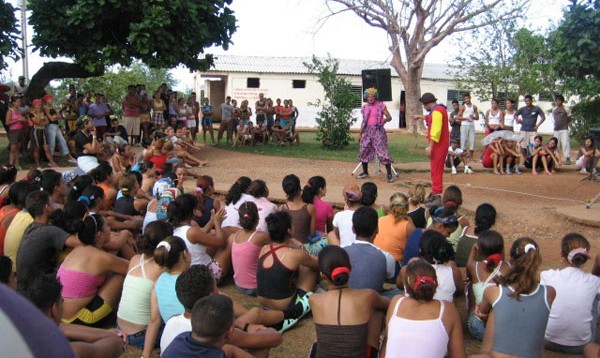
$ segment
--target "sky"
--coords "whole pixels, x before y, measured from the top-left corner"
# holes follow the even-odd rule
[[[227,52],[220,48],[207,49],[207,53],[247,56],[294,56],[309,57],[313,55],[322,56],[330,54],[335,58],[375,60],[386,62],[390,61],[389,44],[386,34],[383,30],[371,27],[355,15],[349,11],[330,17],[326,17],[330,12],[325,4],[325,0],[233,0],[231,7],[238,21],[238,28],[232,38],[232,43]],[[559,21],[562,17],[563,8],[568,4],[568,0],[531,0],[529,11],[522,17],[529,29],[543,31]],[[429,53],[426,62],[435,63],[448,63],[448,53],[452,51],[452,47],[459,39],[448,38]],[[173,70],[173,74],[179,82],[175,89],[183,91],[192,87],[192,77],[187,69],[181,67]],[[9,62],[9,68],[0,75],[2,80],[16,80],[22,73],[22,62]],[[29,66],[29,76],[33,75],[48,59],[44,59],[35,53],[30,55]],[[30,26],[27,34],[31,37],[33,31]],[[8,0],[15,6],[18,0]]]

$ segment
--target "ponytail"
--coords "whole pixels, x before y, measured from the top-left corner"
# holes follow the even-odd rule
[[[524,237],[516,240],[511,247],[510,254],[513,264],[509,271],[501,281],[502,284],[507,286],[511,285],[514,291],[510,295],[518,300],[521,293],[528,294],[535,290],[539,283],[538,274],[538,270],[541,264],[541,257],[538,244],[533,239]]]
[[[188,222],[193,216],[194,209],[198,208],[197,207],[198,201],[194,195],[188,194],[183,194],[168,204],[167,209],[167,218],[170,223],[175,227],[181,226],[181,224]]]
[[[438,285],[436,272],[433,266],[432,266],[422,259],[417,261],[414,261],[408,264],[405,275],[404,284],[405,291],[413,298],[418,301],[424,301],[428,302],[432,300],[435,294]]]
[[[248,188],[251,183],[251,179],[245,176],[241,176],[243,177],[238,178],[236,182],[232,185],[225,199],[225,204],[228,205],[231,203],[236,204],[240,199],[242,194],[246,192]]]
[[[584,236],[578,233],[569,233],[563,237],[561,245],[561,253],[562,257],[566,259],[568,263],[574,267],[580,267],[586,263],[589,258],[590,243]]]
[[[180,237],[174,236],[168,236],[158,243],[156,248],[154,251],[154,259],[157,264],[161,267],[166,268],[170,270],[178,263],[182,252],[187,250],[185,242]]]
[[[312,176],[302,190],[302,201],[308,204],[312,204],[314,200],[314,197],[318,194],[320,190],[326,188],[326,182],[324,177],[320,176]]]
[[[320,252],[318,257],[319,267],[324,276],[332,282],[336,286],[342,286],[347,284],[350,277],[351,265],[348,253],[345,250],[338,246],[327,246]]]

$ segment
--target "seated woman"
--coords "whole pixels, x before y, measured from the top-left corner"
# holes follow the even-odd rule
[[[511,167],[514,167],[514,174],[521,174],[519,167],[519,165],[523,158],[522,154],[519,147],[517,145],[515,140],[510,139],[506,139],[503,143],[504,157],[504,163],[506,163],[506,168],[505,173],[508,175],[512,174]]]
[[[191,256],[191,261],[192,265],[202,264],[208,266],[217,280],[219,280],[224,272],[228,272],[230,267],[230,251],[227,245],[227,238],[223,236],[221,229],[221,225],[224,215],[223,209],[213,214],[212,219],[215,230],[214,234],[204,232],[196,223],[193,219],[194,213],[197,209],[198,205],[197,199],[192,194],[182,194],[169,204],[167,209],[168,221],[174,226],[174,235],[183,239]]]
[[[466,267],[472,248],[477,242],[480,233],[490,229],[495,225],[497,213],[495,208],[491,204],[483,203],[476,208],[475,215],[475,225],[463,227],[462,234],[459,239],[455,255],[455,260],[458,267]]]
[[[195,193],[200,207],[201,207],[201,216],[195,216],[194,219],[200,227],[205,227],[211,220],[211,213],[219,211],[221,207],[221,203],[220,200],[213,197],[215,191],[213,178],[207,175],[196,176],[196,188]]]
[[[316,287],[318,264],[317,259],[303,250],[301,245],[294,241],[291,236],[292,220],[288,212],[278,212],[267,217],[268,229],[272,244],[263,247],[259,255],[257,274],[257,294],[259,303],[265,307],[274,310],[283,311],[283,320],[274,326],[281,333],[291,327],[310,311],[308,299]]]
[[[547,146],[543,146],[542,143],[543,138],[540,136],[536,136],[534,139],[534,146],[530,151],[532,175],[538,175],[537,169],[543,168],[547,175],[552,175],[553,163],[557,163],[556,159],[552,153],[552,149]]]
[[[144,152],[143,160],[151,161],[156,169],[160,169],[167,161],[167,154],[171,151],[166,149],[164,144],[170,140],[167,138],[161,138],[154,141],[152,145]]]
[[[334,230],[328,234],[329,243],[335,245],[344,247],[352,244],[356,239],[356,235],[352,229],[352,217],[354,213],[361,205],[362,194],[356,184],[347,184],[343,189],[342,194],[344,198],[345,206],[343,211],[340,211],[335,214],[333,220],[333,224]]]
[[[434,298],[438,283],[435,269],[425,261],[419,260],[408,264],[403,282],[407,295],[394,297],[388,308],[386,319],[387,323],[387,334],[384,340],[382,353],[388,358],[403,357],[466,357],[461,320],[456,307],[450,302],[439,301]]]
[[[303,243],[307,243],[309,239],[315,236],[316,231],[315,210],[314,205],[305,203],[302,199],[302,191],[299,178],[293,174],[285,176],[282,182],[282,188],[286,195],[286,203],[280,206],[280,210],[289,213],[292,219],[292,231],[291,236]]]
[[[327,246],[319,253],[319,265],[321,276],[327,284],[328,291],[310,296],[309,301],[316,330],[317,341],[313,346],[310,357],[376,357],[380,345],[379,341],[383,325],[384,311],[388,309],[389,299],[382,296],[369,289],[353,289],[349,287],[348,283],[352,268],[348,254],[344,249],[336,246]]]
[[[145,339],[142,357],[150,357],[157,341],[162,323],[166,322],[170,317],[184,313],[185,309],[178,299],[176,293],[175,287],[177,279],[181,273],[191,266],[191,255],[187,249],[185,242],[180,237],[174,236],[167,236],[157,245],[154,251],[154,260],[158,266],[164,270],[158,277],[155,282],[151,293],[150,318],[146,331]]]
[[[136,177],[134,174],[129,174],[124,176],[119,183],[120,191],[122,195],[116,202],[114,207],[114,211],[122,215],[137,216],[143,215],[149,200],[139,200],[136,196],[138,193],[140,187]]]
[[[584,142],[584,145],[579,149],[576,162],[576,166],[582,174],[592,173],[596,173],[596,166],[600,157],[600,149],[596,149],[595,146],[593,137],[587,137]]]
[[[397,266],[396,274],[399,270],[399,264],[402,259],[404,250],[408,237],[411,235],[415,228],[410,218],[407,214],[408,206],[408,199],[404,194],[397,192],[390,197],[390,209],[388,215],[379,218],[378,227],[378,232],[373,242],[380,249],[389,253],[393,256]]]
[[[437,281],[434,299],[449,302],[453,302],[454,297],[463,293],[464,289],[464,285],[460,271],[453,263],[454,257],[454,253],[451,245],[442,234],[434,230],[426,230],[422,236],[420,244],[420,258],[432,265],[436,272]],[[397,281],[399,288],[406,278],[406,268],[403,267]]]
[[[495,138],[485,149],[482,159],[482,164],[484,168],[493,168],[493,172],[497,175],[504,174],[503,170],[504,150],[502,143],[504,139],[500,138]]]
[[[511,268],[501,281],[501,286],[493,285],[485,289],[482,302],[476,308],[476,314],[481,318],[487,321],[486,329],[491,329],[494,334],[486,334],[481,349],[481,354],[471,357],[486,357],[509,356],[536,357],[543,356],[544,334],[546,328],[551,307],[556,296],[555,288],[540,284],[538,271],[541,264],[541,255],[537,243],[529,238],[519,238],[513,244],[510,250]],[[517,319],[519,324],[514,324]]]
[[[258,264],[258,256],[263,246],[270,243],[269,233],[257,230],[257,225],[259,221],[259,213],[256,205],[252,202],[244,202],[239,209],[241,230],[237,231],[229,237],[232,265],[234,273],[233,278],[238,289],[243,293],[252,296],[256,296],[256,292],[257,282],[256,275]]]
[[[309,179],[302,192],[302,200],[308,204],[312,204],[315,208],[315,229],[317,233],[321,232],[321,235],[325,235],[333,229],[333,208],[331,204],[321,199],[326,195],[327,191],[326,181],[324,177],[320,176],[314,176]]]
[[[409,190],[408,195],[409,202],[409,206],[407,214],[412,220],[415,227],[416,228],[424,229],[427,226],[428,212],[423,204],[425,197],[425,187],[421,184],[417,184]]]
[[[129,144],[125,143],[126,144],[120,144],[115,147],[115,153],[112,157],[110,161],[115,173],[119,176],[125,173],[136,163],[135,158],[135,154],[131,150]]]
[[[376,210],[379,218],[384,217],[387,213],[387,208],[383,206],[376,203],[378,195],[378,189],[376,184],[372,182],[366,182],[361,185],[360,189],[362,196],[361,201],[361,205],[370,207]]]
[[[172,225],[163,221],[154,221],[148,225],[146,231],[141,237],[138,246],[141,254],[135,255],[130,261],[127,274],[124,280],[122,293],[117,314],[117,320],[118,328],[127,335],[129,344],[143,350],[146,333],[146,329],[150,321],[151,311],[151,294],[155,282],[163,270],[154,260],[154,252],[159,242],[164,238],[173,235]]]
[[[226,237],[240,229],[239,222],[239,216],[238,209],[245,201],[253,201],[253,197],[246,193],[252,181],[251,179],[245,176],[243,176],[238,178],[234,184],[230,188],[225,198],[225,208],[226,216],[222,224]]]
[[[111,211],[116,201],[117,191],[113,185],[114,178],[113,177],[113,168],[109,163],[105,161],[101,161],[98,166],[90,172],[90,174],[96,183],[97,186],[101,188],[104,192],[105,205],[104,208]]]
[[[541,284],[554,287],[556,291],[556,298],[552,306],[545,333],[545,348],[554,351],[570,354],[582,354],[587,343],[595,341],[596,321],[593,316],[597,310],[596,299],[600,293],[600,278],[590,273],[585,272],[582,268],[589,258],[590,243],[585,237],[577,233],[569,233],[563,237],[561,244],[561,257],[566,267],[559,270],[548,270],[541,272]]]
[[[536,165],[538,160],[541,160],[544,169],[547,175],[551,175],[555,170],[555,168],[559,168],[562,164],[562,157],[561,152],[558,148],[558,138],[552,137],[544,147],[538,148],[533,156],[532,169],[532,174],[537,176]]]
[[[91,326],[104,326],[107,320],[118,307],[119,299],[122,289],[124,277],[127,273],[128,261],[105,252],[101,248],[110,236],[110,230],[101,215],[93,214],[83,218],[78,236],[83,245],[75,247],[67,256],[58,270],[57,275],[63,287],[62,294],[64,299],[63,310],[63,322],[81,324]]]
[[[253,181],[248,188],[248,194],[253,197],[253,201],[256,205],[258,212],[259,218],[257,228],[258,231],[267,232],[266,217],[269,215],[278,211],[277,205],[271,202],[268,198],[269,194],[269,190],[264,180],[258,179]]]
[[[484,322],[475,314],[475,309],[482,301],[484,292],[487,287],[494,286],[508,272],[510,265],[504,261],[504,241],[502,235],[495,231],[491,230],[485,230],[479,237],[476,245],[473,245],[467,264],[467,276],[471,283],[469,291],[468,307],[469,313],[467,324],[468,330],[472,337],[481,341],[483,339],[486,327]]]

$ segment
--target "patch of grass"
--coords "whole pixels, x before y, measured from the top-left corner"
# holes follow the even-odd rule
[[[249,146],[239,147],[222,146],[222,148],[233,151],[265,155],[288,157],[293,157],[320,160],[336,160],[350,162],[356,162],[359,149],[358,138],[358,134],[352,134],[355,140],[348,146],[341,150],[330,150],[326,149],[317,141],[315,132],[300,132],[301,144],[299,145],[294,144],[281,147],[271,143],[264,146]],[[388,145],[390,154],[395,161],[400,162],[422,162],[428,160],[424,149],[427,143],[425,137],[418,135],[416,138],[411,134],[396,132],[398,133],[388,133]]]

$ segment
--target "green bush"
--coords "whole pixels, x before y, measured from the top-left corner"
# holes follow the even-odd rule
[[[355,139],[349,133],[350,128],[356,120],[351,113],[359,96],[352,92],[352,87],[349,81],[337,75],[339,65],[338,61],[329,57],[323,61],[314,56],[311,63],[304,63],[310,73],[316,74],[319,82],[323,87],[325,94],[325,100],[318,99],[315,103],[310,104],[321,108],[317,115],[316,121],[318,125],[317,134],[317,140],[321,142],[324,147],[328,149],[342,149]]]
[[[570,125],[571,136],[576,139],[581,145],[584,141],[584,139],[590,135],[589,128],[600,128],[600,99],[596,98],[591,100],[585,100],[574,106],[572,110],[573,120]]]

